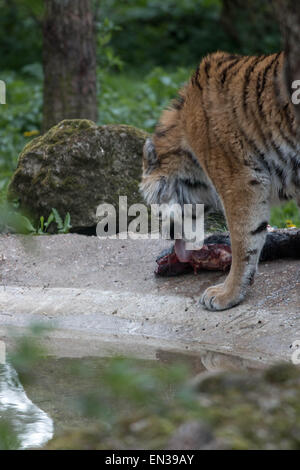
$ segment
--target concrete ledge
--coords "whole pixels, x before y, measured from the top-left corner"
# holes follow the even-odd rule
[[[300,264],[295,261],[281,261],[261,265],[255,284],[246,302],[230,311],[214,313],[203,310],[198,304],[198,299],[204,288],[216,282],[222,282],[224,276],[220,273],[204,273],[168,279],[158,279],[154,277],[155,258],[168,242],[156,241],[109,240],[100,242],[97,238],[74,235],[59,235],[38,237],[0,236],[1,253],[6,257],[1,265],[0,310],[0,337],[9,343],[32,323],[43,323],[54,328],[44,340],[51,353],[61,356],[103,356],[117,354],[127,354],[143,358],[156,358],[163,352],[177,353],[200,356],[205,367],[209,369],[252,367],[262,367],[278,361],[290,361],[293,341],[300,339]]]

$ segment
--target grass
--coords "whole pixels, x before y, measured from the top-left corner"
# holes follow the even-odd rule
[[[176,94],[179,87],[189,78],[190,70],[182,68],[170,71],[157,67],[150,73],[143,75],[137,71],[129,71],[125,68],[122,73],[98,72],[99,106],[99,119],[98,124],[121,123],[132,125],[152,132],[162,110]],[[39,64],[34,64],[25,67],[20,74],[8,71],[1,74],[1,79],[6,82],[7,90],[7,105],[0,105],[0,204],[5,200],[7,187],[13,172],[16,167],[18,156],[25,144],[40,133],[42,110],[42,71]],[[293,225],[300,227],[300,217],[298,209],[294,202],[290,202],[283,206],[274,208],[271,215],[271,224],[276,227],[285,227]]]

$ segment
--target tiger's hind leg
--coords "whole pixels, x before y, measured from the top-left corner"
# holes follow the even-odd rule
[[[224,310],[233,307],[243,300],[249,287],[253,282],[262,248],[265,241],[269,216],[269,198],[270,186],[268,178],[260,178],[249,169],[243,169],[238,175],[235,182],[233,177],[224,175],[220,180],[213,180],[223,201],[230,233],[232,249],[232,263],[230,271],[224,283],[207,289],[201,297],[201,304],[206,308],[213,311]]]

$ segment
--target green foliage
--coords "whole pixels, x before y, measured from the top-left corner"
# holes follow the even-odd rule
[[[34,368],[39,361],[46,356],[47,352],[46,348],[42,345],[41,340],[51,329],[43,324],[36,323],[31,325],[31,326],[26,334],[18,339],[17,343],[13,351],[9,353],[8,360],[17,370],[23,385],[33,382],[35,379]]]
[[[114,33],[122,28],[115,25],[112,21],[107,18],[103,18],[105,19],[96,23],[97,31],[97,63],[101,70],[109,70],[115,68],[121,70],[124,64],[122,60],[116,55],[114,50],[111,45],[111,41]]]
[[[34,232],[39,235],[42,235],[47,234],[48,229],[50,225],[54,223],[56,225],[56,229],[55,232],[59,234],[64,234],[68,233],[72,226],[70,223],[71,218],[70,217],[70,213],[68,212],[63,220],[56,209],[53,208],[46,222],[43,215],[40,218],[40,222],[38,227],[36,231],[34,228]]]
[[[33,64],[24,68],[22,73],[9,72],[1,73],[1,80],[5,80],[7,95],[5,105],[0,105],[0,191],[5,190],[12,172],[16,166],[18,155],[30,137],[39,133],[42,111],[42,93],[41,66],[38,64]]]
[[[63,220],[56,209],[52,209],[52,210],[46,221],[45,220],[44,216],[41,216],[38,226],[36,228],[29,218],[23,215],[18,208],[18,203],[10,204],[6,202],[2,202],[0,206],[0,233],[13,233],[37,235],[44,235],[50,233],[49,229],[51,225],[51,233],[66,234],[71,229],[70,216],[68,212]]]
[[[289,202],[281,206],[276,207],[272,210],[270,222],[272,226],[277,227],[288,227],[293,226],[300,227],[300,213],[298,207],[294,201],[289,201]]]
[[[43,14],[43,0],[0,0],[0,41],[1,45],[0,66],[0,70],[16,70],[20,71],[22,67],[28,64],[41,61],[42,49],[42,35],[41,22]]]
[[[157,364],[145,369],[143,362],[125,358],[113,358],[107,360],[104,368],[99,372],[99,388],[77,397],[77,405],[83,415],[93,417],[97,416],[109,426],[120,424],[122,420],[127,420],[130,415],[139,415],[141,419],[146,416],[152,414],[157,416],[162,415],[166,418],[171,419],[172,411],[182,403],[178,394],[190,373],[187,366],[179,363],[167,367]],[[83,372],[86,380],[89,380],[79,363],[73,371],[74,376],[81,377]],[[97,377],[97,371],[93,370],[88,372],[93,375]],[[172,389],[174,393],[166,394],[168,388]],[[116,408],[113,404],[117,405],[118,411],[116,414]],[[176,406],[173,400],[176,395]],[[116,428],[114,432],[118,432]]]
[[[36,231],[31,222],[28,218],[21,214],[17,209],[17,204],[10,204],[6,202],[2,202],[0,206],[0,233],[9,233],[32,234],[36,232]]]
[[[280,38],[277,24],[272,15],[271,4],[269,0],[199,0],[137,0],[131,1],[109,0],[93,0],[97,38],[98,59],[101,66],[112,66],[118,68],[124,63],[140,69],[149,70],[157,65],[194,66],[205,54],[219,49],[247,54],[272,52],[280,48]],[[0,70],[9,69],[20,70],[25,65],[42,61],[42,40],[43,0],[0,0],[1,15],[0,22],[0,39],[2,50],[0,61]]]
[[[133,125],[146,130],[152,132],[154,128],[162,110],[167,106],[170,100],[176,96],[179,88],[189,78],[190,70],[182,68],[169,72],[163,68],[157,67],[145,76],[140,77],[135,74],[115,74],[104,72],[99,73],[100,88],[99,103],[99,124],[118,123],[125,123],[129,125]]]
[[[95,425],[94,430],[99,439],[93,439],[96,448],[129,448],[134,445],[146,449],[161,448],[177,425],[186,420],[206,417],[207,413],[203,408],[198,406],[195,392],[186,384],[192,373],[186,358],[170,364],[162,364],[154,362],[118,357],[102,359],[86,359],[72,362],[64,366],[64,378],[71,388],[73,383],[81,383],[81,387],[77,389],[65,404],[69,411],[80,416],[80,421],[87,419]],[[58,441],[57,448],[62,444]]]
[[[141,69],[148,70],[156,65],[195,66],[200,60],[202,56],[220,49],[232,52],[247,54],[253,54],[273,52],[280,48],[280,37],[277,24],[273,17],[270,2],[266,0],[251,0],[247,2],[240,0],[166,0],[162,2],[158,0],[137,0],[130,2],[121,2],[117,0],[102,0],[102,13],[121,28],[112,36],[111,46],[117,51],[123,61]]]

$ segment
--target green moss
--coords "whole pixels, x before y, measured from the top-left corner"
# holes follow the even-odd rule
[[[55,145],[60,143],[64,143],[66,139],[75,134],[89,128],[95,128],[96,124],[89,120],[74,119],[72,120],[64,120],[55,126],[50,129],[44,136],[40,137],[40,144]]]
[[[60,186],[62,189],[71,190],[83,190],[85,189],[85,185],[79,182],[77,178],[73,176],[68,176],[60,182]]]
[[[51,128],[48,132],[41,136],[35,138],[28,143],[24,148],[20,155],[19,160],[19,164],[25,154],[26,156],[30,152],[34,152],[35,157],[38,155],[37,152],[38,149],[47,146],[47,150],[49,151],[53,145],[62,144],[67,139],[78,132],[80,132],[90,128],[95,128],[96,124],[89,120],[74,119],[72,120],[64,120],[55,126]],[[44,158],[41,154],[40,159]]]

